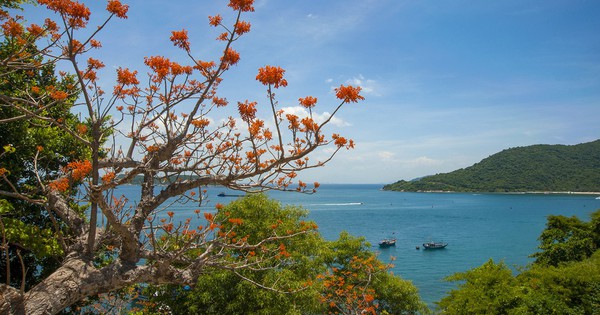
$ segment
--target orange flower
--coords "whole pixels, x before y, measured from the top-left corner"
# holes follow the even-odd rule
[[[220,25],[222,21],[222,17],[219,15],[215,15],[217,16],[209,16],[209,24],[212,26],[216,27]]]
[[[82,134],[82,135],[87,133],[88,129],[86,125],[82,124],[78,124],[77,127],[77,129],[78,133]]]
[[[91,42],[90,43],[91,47],[95,48],[99,48],[102,47],[101,42],[97,40],[93,39],[89,41]]]
[[[118,67],[117,72],[117,82],[120,84],[125,86],[130,85],[135,85],[139,84],[139,80],[137,78],[137,71],[131,71],[127,68],[123,69]]]
[[[193,125],[198,128],[203,128],[207,127],[210,123],[210,122],[207,118],[203,118],[201,119],[195,119],[191,121],[192,125]]]
[[[301,121],[304,126],[306,131],[315,132],[319,129],[319,125],[316,123],[315,123],[313,119],[309,117],[306,117],[301,120]]]
[[[260,120],[257,119],[252,122],[248,129],[251,136],[258,136],[259,131],[263,128],[264,124],[264,121]]]
[[[174,212],[173,211],[169,211],[168,213],[167,211],[167,215],[171,218],[174,216]]]
[[[250,32],[251,26],[251,24],[247,22],[243,21],[240,21],[235,24],[234,28],[237,35],[242,35],[246,33]]]
[[[264,85],[272,85],[276,88],[279,88],[279,86],[283,86],[283,87],[287,86],[287,81],[283,77],[285,70],[280,67],[276,67],[267,65],[267,66],[260,68],[256,79]]]
[[[109,172],[102,176],[102,180],[104,183],[108,183],[112,181],[115,177],[115,173],[113,172]]]
[[[100,69],[105,67],[104,63],[100,62],[102,61],[90,57],[87,61],[88,67],[88,69]]]
[[[69,182],[67,178],[63,177],[64,178],[60,178],[50,183],[49,184],[50,189],[55,190],[61,192],[65,192],[69,187]]]
[[[239,218],[232,218],[228,219],[229,222],[235,225],[241,225],[243,222],[243,220]]]
[[[289,127],[291,130],[295,130],[299,128],[298,116],[291,114],[286,114],[286,117],[290,123]]]
[[[353,102],[356,103],[360,100],[364,100],[364,97],[359,94],[361,90],[361,87],[346,86],[342,85],[340,87],[335,89],[336,95],[337,98],[341,100],[345,103]]]
[[[254,12],[254,8],[253,6],[254,0],[230,0],[230,3],[227,5],[230,7],[234,10],[236,11],[249,12]]]
[[[67,98],[68,96],[68,94],[66,92],[62,91],[53,91],[50,95],[51,98],[55,100],[63,100]]]
[[[110,0],[107,5],[106,10],[111,13],[116,15],[117,17],[125,19],[127,18],[128,6],[129,5],[124,5],[119,2],[121,1],[115,0]]]
[[[228,66],[237,64],[239,61],[240,57],[239,53],[231,48],[227,48],[222,58],[221,58],[224,63]]]
[[[144,58],[144,63],[153,70],[156,74],[154,81],[157,82],[162,80],[169,74],[171,66],[170,60],[164,57],[160,56],[153,56]]]
[[[71,170],[72,172],[72,178],[76,181],[83,179],[86,176],[90,173],[92,169],[92,165],[90,161],[89,160],[86,160],[82,161],[77,161],[71,162],[67,164],[67,169]]]
[[[340,148],[346,146],[348,142],[345,138],[338,135],[339,134],[334,134],[333,133],[332,138],[334,141],[335,145],[339,147]]]
[[[80,28],[85,27],[89,18],[91,13],[88,7],[87,8],[84,4],[69,0],[38,0],[38,3],[44,5],[49,9],[62,15],[66,18],[69,25],[75,28]]]
[[[308,96],[304,98],[299,98],[299,101],[300,105],[306,108],[310,108],[314,107],[317,102],[317,98],[310,96]]]
[[[187,51],[191,50],[190,49],[190,44],[188,39],[188,35],[186,30],[183,30],[179,31],[172,31],[172,35],[171,35],[170,39],[176,47],[178,47],[184,49]]]
[[[2,23],[2,28],[5,36],[9,37],[15,37],[20,36],[23,34],[24,30],[23,26],[20,23],[13,19],[10,19],[3,24]]]
[[[227,105],[228,103],[228,101],[224,98],[220,98],[215,96],[215,97],[212,98],[213,105],[214,104],[218,107],[222,107]]]
[[[38,25],[36,24],[31,24],[28,28],[27,26],[27,30],[30,34],[30,35],[35,37],[40,36],[44,34],[44,29]]]
[[[4,177],[6,174],[10,174],[10,172],[5,168],[0,168],[0,177]]]
[[[238,110],[243,121],[249,122],[255,118],[256,116],[257,109],[256,108],[257,103],[255,102],[249,102],[247,99],[244,103],[238,102]]]

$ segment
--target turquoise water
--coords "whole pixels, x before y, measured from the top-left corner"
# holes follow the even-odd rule
[[[373,246],[373,250],[380,253],[380,259],[387,262],[395,256],[393,273],[411,281],[419,288],[421,297],[430,304],[444,296],[456,284],[443,281],[446,276],[481,265],[489,259],[500,260],[513,267],[524,266],[532,261],[528,256],[536,251],[538,244],[537,238],[545,226],[547,215],[577,216],[588,221],[590,213],[600,208],[600,201],[593,196],[571,195],[492,194],[448,193],[414,193],[388,192],[380,190],[381,185],[322,185],[317,194],[309,195],[286,192],[269,192],[270,196],[284,204],[301,205],[310,211],[309,219],[316,221],[322,236],[333,241],[344,230],[356,236],[364,236]],[[430,240],[448,242],[447,248],[442,250],[416,250],[422,243]],[[170,211],[175,211],[177,218],[186,219],[196,207],[192,205],[170,207]],[[390,237],[393,232],[398,241],[395,247],[381,249],[376,245],[380,239]],[[213,188],[209,190],[211,201],[208,207],[212,208],[216,202],[225,203],[234,199],[217,197],[220,188]],[[124,187],[131,200],[136,193],[134,186]]]

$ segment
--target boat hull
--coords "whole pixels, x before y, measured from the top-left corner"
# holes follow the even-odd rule
[[[395,246],[396,242],[396,240],[384,240],[379,243],[379,247],[383,248],[392,247],[390,246]]]
[[[445,243],[424,243],[423,245],[424,249],[444,249],[449,244]]]

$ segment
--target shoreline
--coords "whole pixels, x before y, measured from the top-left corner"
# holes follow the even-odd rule
[[[527,194],[550,195],[595,195],[600,196],[600,192],[587,192],[565,191],[528,191],[520,192],[522,191],[508,192],[496,192],[474,191],[457,191],[435,190],[420,190],[416,191],[396,190],[387,190],[394,192],[404,192],[427,193],[461,193],[484,194]]]

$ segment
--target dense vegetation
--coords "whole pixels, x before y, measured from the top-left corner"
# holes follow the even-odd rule
[[[366,314],[428,314],[427,306],[422,302],[414,285],[388,272],[390,266],[379,260],[363,237],[353,237],[344,231],[336,241],[327,241],[316,231],[283,241],[288,256],[284,262],[274,262],[275,265],[257,265],[253,269],[263,269],[259,272],[247,270],[236,272],[232,270],[213,269],[201,275],[195,285],[189,288],[175,285],[163,286],[151,286],[143,290],[150,303],[142,303],[145,307],[141,314],[162,314],[161,310],[169,309],[173,314],[263,314],[358,314],[367,308]],[[272,234],[274,229],[279,234],[315,223],[304,221],[309,211],[295,206],[284,206],[263,194],[250,194],[231,203],[218,210],[215,221],[227,228],[232,228],[228,218],[232,216],[244,222],[236,231],[240,237],[259,238]],[[278,291],[261,288],[255,283],[262,283],[277,287]],[[234,251],[227,251],[223,255],[239,255]]]
[[[533,255],[536,259],[532,265],[515,276],[507,265],[502,262],[496,263],[491,260],[479,267],[447,277],[449,281],[461,281],[460,285],[440,301],[439,306],[443,314],[599,314],[600,307],[600,209],[592,214],[590,222],[584,222],[575,217],[553,216],[549,217],[547,226],[540,237],[540,252]]]
[[[507,149],[491,156],[469,167],[451,172],[424,177],[413,181],[406,181],[402,180],[392,184],[384,186],[384,190],[405,191],[416,191],[513,192],[545,191],[600,192],[600,139],[592,142],[569,146],[565,145],[537,145]]]

